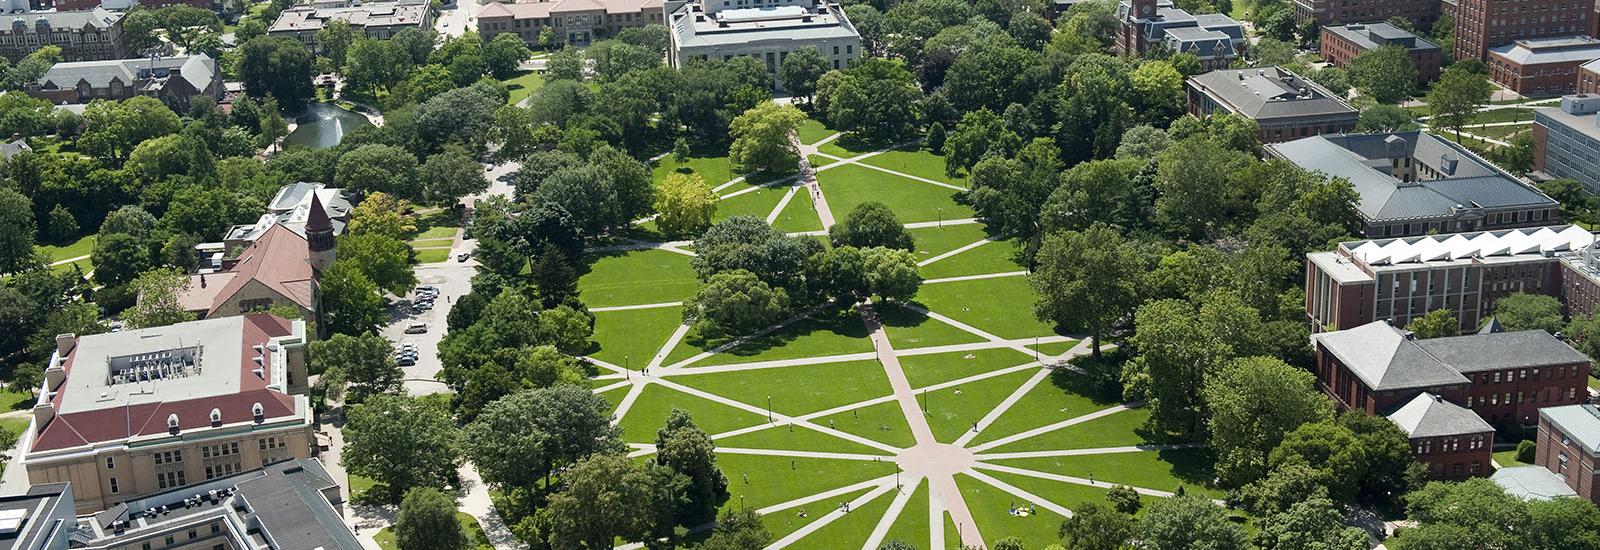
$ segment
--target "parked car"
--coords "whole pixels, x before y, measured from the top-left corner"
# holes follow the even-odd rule
[[[428,325],[425,323],[411,323],[404,329],[404,333],[409,334],[422,334],[428,332]]]
[[[462,252],[457,255],[457,262],[464,262],[468,260],[471,256],[471,252]]]
[[[397,361],[397,365],[402,367],[409,366],[413,366],[417,363],[415,358],[398,358]]]

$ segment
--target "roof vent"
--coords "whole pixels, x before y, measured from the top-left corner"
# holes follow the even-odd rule
[[[209,419],[213,427],[220,426],[222,422],[222,415],[220,409],[214,408],[210,411]]]
[[[179,422],[179,418],[177,414],[173,413],[168,416],[167,420],[167,424],[170,431],[174,434],[178,432],[180,423]]]

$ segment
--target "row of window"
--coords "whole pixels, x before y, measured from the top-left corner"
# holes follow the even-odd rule
[[[1455,452],[1460,450],[1461,444],[1460,437],[1449,437],[1438,440],[1438,452],[1442,453]],[[1415,446],[1415,454],[1422,455],[1434,453],[1434,439],[1424,439]],[[1475,450],[1483,448],[1485,443],[1484,436],[1478,435],[1470,436],[1467,446],[1467,450]]]
[[[1540,402],[1541,393],[1545,395],[1544,401],[1549,402],[1548,390],[1541,392],[1533,392],[1527,395],[1523,392],[1516,392],[1515,402],[1512,398],[1512,393],[1507,392],[1502,395],[1492,394],[1487,398],[1479,397],[1475,400],[1471,395],[1467,397],[1466,406],[1470,408],[1486,406],[1495,406],[1525,403],[1526,398],[1531,397],[1531,402],[1536,404]],[[1566,394],[1566,401],[1573,401],[1576,397],[1576,388],[1568,388]],[[1556,394],[1559,398],[1559,389]]]
[[[209,525],[210,535],[216,535],[220,533],[221,528],[219,523],[214,522]],[[169,535],[164,538],[164,543],[165,547],[175,546],[177,542],[175,536]],[[196,529],[189,529],[187,533],[188,540],[193,540],[199,538],[199,531]],[[152,550],[152,542],[143,542],[140,550]],[[215,550],[224,550],[227,546],[223,544],[217,544],[212,547]]]
[[[157,472],[156,477],[159,489],[164,489],[180,487],[187,485],[185,472],[181,470],[175,470],[167,472]]]
[[[1536,380],[1540,378],[1540,369],[1536,367],[1531,369],[1519,369],[1514,376],[1512,371],[1494,371],[1492,378],[1493,383],[1511,382],[1515,380],[1526,380],[1530,376]],[[1548,378],[1562,378],[1578,376],[1579,367],[1575,364],[1564,367],[1556,367],[1545,370]],[[1471,377],[1475,383],[1489,383],[1491,378],[1489,373],[1479,373]]]
[[[229,476],[241,472],[242,468],[240,464],[236,462],[221,462],[206,465],[204,469],[205,477],[208,480],[216,478]]]
[[[208,459],[216,457],[221,457],[240,454],[238,442],[229,442],[215,445],[209,445],[202,447],[202,457]]]

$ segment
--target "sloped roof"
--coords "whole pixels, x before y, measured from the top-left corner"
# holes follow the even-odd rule
[[[171,70],[170,74],[186,80],[195,90],[204,90],[215,80],[216,62],[202,53],[187,56],[71,62],[59,63],[53,66],[35,82],[43,89],[71,89],[81,81],[94,88],[108,87],[113,78],[130,87],[139,78],[140,70]]]
[[[1445,363],[1425,351],[1404,331],[1382,321],[1378,321],[1350,329],[1316,334],[1311,337],[1336,357],[1371,389],[1377,391],[1468,383],[1468,379]]]
[[[589,11],[603,11],[610,14],[635,13],[661,8],[663,0],[553,0],[547,1],[513,2],[487,2],[479,9],[478,18],[509,17],[517,19],[529,19],[549,17],[556,14]]]
[[[1581,250],[1595,243],[1595,235],[1575,224],[1543,227],[1356,241],[1341,243],[1340,247],[1349,251],[1351,256],[1369,265],[1423,264],[1438,261],[1451,261],[1472,258],[1512,257],[1526,255],[1550,256],[1557,253]]]
[[[1358,114],[1355,109],[1318,84],[1279,67],[1264,67],[1260,68],[1218,70],[1190,77],[1189,83],[1203,90],[1236,113],[1255,120],[1320,115],[1347,115],[1353,118]]]
[[[1560,476],[1541,466],[1520,466],[1498,469],[1489,478],[1501,486],[1507,493],[1526,500],[1550,500],[1556,498],[1574,497],[1578,495]]]
[[[1569,438],[1583,447],[1589,455],[1600,454],[1600,409],[1591,404],[1576,404],[1539,409],[1540,416],[1555,426]]]
[[[1600,58],[1600,39],[1580,35],[1522,39],[1509,44],[1489,48],[1490,55],[1501,57],[1518,65],[1587,62]]]
[[[233,275],[222,289],[217,291],[208,310],[208,315],[212,314],[228,303],[237,292],[252,282],[259,282],[305,309],[312,309],[315,283],[308,244],[306,238],[283,225],[278,224],[271,227],[238,255],[239,260],[230,271]],[[187,303],[193,300],[180,298]]]
[[[1422,392],[1408,402],[1385,416],[1400,427],[1411,438],[1438,437],[1492,432],[1494,428],[1475,413],[1428,392]]]
[[[1513,332],[1492,332],[1421,340],[1416,343],[1430,354],[1451,366],[1459,372],[1473,372],[1511,368],[1580,363],[1589,363],[1589,358],[1544,330],[1528,330]]]

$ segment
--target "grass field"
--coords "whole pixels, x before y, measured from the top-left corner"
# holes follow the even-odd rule
[[[1026,338],[1055,335],[1052,327],[1034,318],[1031,312],[1036,298],[1025,277],[1004,277],[999,278],[949,282],[927,285],[921,288],[915,300],[931,310],[1003,338]],[[984,296],[982,300],[973,300],[973,296]]]
[[[757,188],[739,195],[717,201],[717,208],[714,219],[718,221],[735,216],[753,216],[760,219],[765,220],[776,207],[788,190],[787,186]],[[729,189],[728,192],[746,189],[740,185]]]
[[[948,258],[921,267],[920,271],[926,279],[1022,271],[1027,268],[1016,260],[1018,249],[1014,240],[989,242]]]
[[[837,313],[821,312],[766,335],[746,342],[727,351],[713,355],[694,363],[695,366],[717,365],[866,352],[873,350],[864,325],[854,313],[846,311]],[[728,339],[705,339],[695,331],[691,331],[669,355],[664,364],[671,365],[726,343]]]
[[[692,296],[698,284],[688,256],[661,250],[642,250],[587,257],[587,269],[580,276],[578,287],[584,303],[590,307],[620,306],[683,300]]]
[[[795,427],[786,423],[780,426],[716,440],[715,444],[720,448],[745,448],[770,449],[879,455],[887,454],[879,449],[803,427]]]
[[[1116,403],[1094,399],[1086,395],[1082,388],[1087,385],[1082,376],[1067,370],[1059,370],[1037,385],[973,439],[974,444],[986,442],[1101,410]]]
[[[927,420],[937,441],[947,443],[954,442],[1026,381],[1034,373],[1027,371],[1021,371],[932,391],[917,391],[918,399],[926,412]]]
[[[937,384],[1023,364],[1032,361],[1032,357],[1015,350],[1004,348],[919,355],[900,355],[899,360],[910,384],[914,388],[921,388]]]
[[[1066,449],[1086,449],[1138,445],[1148,442],[1138,432],[1149,418],[1149,410],[1140,408],[1119,412],[1049,432],[992,449],[988,452],[1002,453]]]
[[[832,550],[844,548],[861,548],[894,499],[895,493],[889,492],[877,496],[870,501],[851,508],[846,514],[808,536],[787,547],[798,550]]]
[[[894,211],[902,223],[929,222],[973,217],[974,213],[969,207],[954,202],[957,191],[858,166],[844,166],[817,173],[818,180],[836,218],[842,218],[860,204],[871,201],[884,203]]]
[[[1493,460],[1502,468],[1506,468],[1522,466],[1528,466],[1533,465],[1516,460],[1516,449],[1510,450],[1502,451],[1493,453]]]
[[[835,132],[829,129],[819,121],[807,118],[799,127],[796,132],[797,137],[802,144],[810,145],[822,140]]]
[[[774,228],[786,232],[792,232],[815,231],[823,229],[822,224],[808,193],[801,191],[792,198],[772,224]]]
[[[922,148],[918,144],[888,151],[860,160],[861,163],[879,167],[910,175],[965,187],[967,186],[966,176],[964,173],[954,177],[948,176],[945,171],[944,157]]]
[[[682,165],[678,164],[670,154],[657,161],[653,171],[653,181],[658,185],[674,172],[699,174],[707,184],[715,187],[732,180],[731,168],[727,155],[717,156],[692,156],[688,158],[686,163]]]
[[[616,365],[634,369],[643,369],[657,351],[680,325],[683,311],[681,307],[664,307],[647,309],[595,312],[594,345],[589,352],[590,356]]]
[[[37,250],[47,256],[52,264],[61,261],[91,255],[97,242],[98,234],[89,234],[71,243],[62,246],[46,245],[36,246]],[[93,270],[92,263],[88,257],[71,262],[55,266],[55,269],[70,270],[70,266],[77,265],[85,274]]]
[[[728,490],[731,496],[724,508],[741,506],[739,495],[744,495],[744,505],[748,508],[760,508],[788,501],[859,482],[894,474],[896,466],[890,461],[877,462],[866,461],[784,457],[725,453],[718,456],[718,465],[729,480]],[[817,509],[812,509],[813,517],[820,515]]]
[[[1207,449],[1186,449],[1165,451],[1145,451],[1125,453],[1038,458],[1023,458],[992,461],[997,464],[1100,481],[1174,492],[1181,485],[1190,491],[1197,491],[1212,498],[1223,498],[1225,491],[1204,487],[1212,474],[1212,459]]]
[[[772,411],[795,416],[892,394],[883,367],[873,360],[737,371],[712,374],[672,377],[678,383],[765,409],[770,401]]]
[[[450,249],[448,246],[444,247],[414,247],[412,248],[415,252],[418,263],[436,263],[448,261],[450,258]]]
[[[545,81],[542,75],[532,71],[519,71],[510,78],[501,81],[507,88],[509,92],[508,105],[516,105],[528,97],[535,91],[544,85]]]
[[[913,238],[915,249],[914,253],[919,261],[925,261],[956,249],[969,245],[987,237],[984,226],[977,224],[962,224],[910,229],[906,230]],[[947,259],[953,259],[966,255],[967,251]]]
[[[468,514],[459,512],[456,514],[459,524],[467,531],[471,550],[486,550],[493,549],[493,545],[487,537],[477,519]],[[392,527],[386,527],[374,535],[374,540],[383,550],[400,550]]]
[[[671,410],[677,408],[689,413],[699,428],[710,434],[714,434],[755,425],[766,421],[765,417],[658,385],[647,386],[619,424],[624,430],[624,441],[635,443],[654,442],[657,432],[664,424]]]
[[[0,412],[16,410],[22,410],[29,409],[34,403],[34,396],[24,391],[18,391],[9,387],[4,388],[0,388]]]
[[[947,323],[931,318],[913,310],[890,303],[880,303],[875,309],[892,343],[897,350],[965,343],[980,342],[981,338]]]
[[[839,495],[836,500],[829,500],[812,503],[761,517],[762,522],[774,542],[816,521],[826,514],[834,510],[839,502],[854,500],[872,489],[862,489]],[[738,500],[738,494],[731,496],[730,501]]]
[[[915,445],[915,440],[897,401],[889,401],[827,416],[814,420],[816,424],[896,447],[907,448]]]
[[[1021,516],[1011,514],[1012,507],[1025,507],[1028,503],[1000,489],[966,475],[956,475],[956,482],[985,542],[991,544],[1002,538],[1019,537],[1027,548],[1039,548],[1060,542],[1057,533],[1060,525],[1066,518],[1043,508],[1037,508],[1035,515]]]
[[[929,543],[928,484],[925,480],[920,482],[915,487],[902,486],[899,491],[913,491],[912,495],[886,535],[885,541],[897,540],[911,544],[914,548],[927,548]]]

